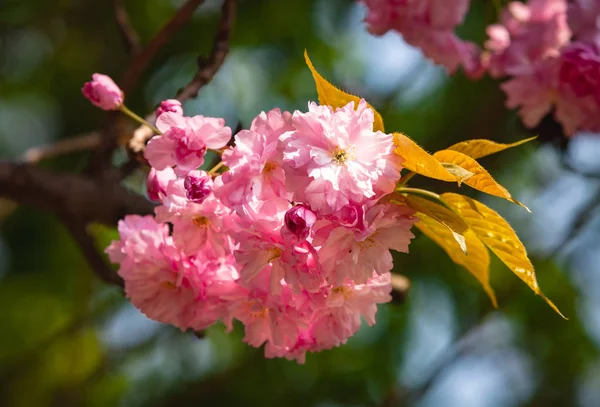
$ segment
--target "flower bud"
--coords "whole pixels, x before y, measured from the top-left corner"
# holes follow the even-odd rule
[[[115,82],[108,76],[96,73],[92,75],[92,81],[85,83],[82,89],[83,95],[98,107],[104,110],[117,110],[122,106],[124,98],[124,94]]]
[[[163,170],[159,171],[152,167],[147,178],[146,187],[147,195],[150,200],[157,202],[161,202],[166,193],[167,186],[170,181],[176,179],[175,173],[172,168],[168,167]]]
[[[156,119],[161,115],[166,112],[171,112],[176,114],[183,115],[183,111],[181,102],[175,99],[167,99],[169,100],[162,101],[156,111]]]
[[[186,191],[186,195],[189,200],[195,203],[202,203],[209,196],[212,191],[212,179],[203,171],[194,170],[189,172],[186,176],[184,182],[184,186]]]
[[[284,217],[285,226],[288,232],[299,239],[304,240],[309,236],[311,228],[317,219],[316,215],[308,206],[300,204],[293,207],[287,211]]]

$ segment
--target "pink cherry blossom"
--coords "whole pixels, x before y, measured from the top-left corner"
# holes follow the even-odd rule
[[[82,89],[83,95],[95,105],[104,110],[118,110],[123,104],[124,98],[124,94],[118,86],[109,76],[97,73],[92,75],[92,81],[85,83]]]
[[[322,348],[329,348],[346,343],[347,339],[356,333],[360,327],[362,316],[370,327],[374,325],[377,308],[377,304],[391,301],[391,273],[385,273],[381,275],[373,274],[365,283],[356,285],[351,281],[346,280],[341,284],[332,288],[327,298],[326,306],[317,311],[311,322],[312,333],[317,343]]]
[[[226,126],[223,119],[200,116],[185,117],[173,112],[165,112],[159,116],[156,122],[156,127],[164,134],[153,137],[146,145],[145,156],[151,166],[159,170],[169,167],[176,166],[175,170],[179,174],[184,174],[201,166],[204,162],[204,156],[207,149],[219,149],[225,146],[231,137],[231,129]]]
[[[490,26],[487,30],[490,40],[486,42],[485,46],[487,50],[486,64],[492,76],[497,77],[512,75],[532,74],[536,69],[537,63],[543,63],[545,59],[555,57],[559,55],[561,47],[567,44],[571,36],[571,32],[567,24],[567,7],[566,0],[529,0],[526,4],[519,2],[511,2],[501,15],[500,24]]]
[[[414,211],[406,207],[400,206],[375,205],[365,212],[366,233],[341,226],[333,229],[323,225],[317,230],[313,244],[321,247],[319,254],[324,271],[330,278],[331,283],[338,284],[347,279],[352,280],[359,284],[365,283],[374,273],[383,274],[390,271],[393,266],[393,260],[389,249],[407,253],[410,241],[414,236],[410,231],[411,226],[415,222]]]
[[[367,6],[368,11],[365,21],[370,32],[376,35],[382,35],[390,30],[394,30],[401,34],[406,42],[421,49],[424,55],[435,62],[445,66],[451,74],[461,65],[469,76],[478,77],[482,72],[479,56],[480,51],[475,44],[460,39],[454,32],[455,27],[461,25],[468,10],[469,0],[361,0]]]
[[[156,118],[167,112],[171,112],[176,114],[183,115],[183,110],[181,102],[175,99],[167,99],[169,100],[162,101],[156,111]]]
[[[205,197],[202,203],[196,203],[188,198],[184,179],[180,178],[170,182],[167,188],[166,196],[163,200],[163,205],[155,209],[157,221],[173,223],[173,239],[184,252],[190,254],[202,249],[211,249],[217,256],[222,256],[231,252],[233,244],[230,237],[227,233],[235,229],[238,222],[230,209],[226,207],[212,194]]]
[[[222,156],[222,160],[229,170],[220,177],[221,186],[217,189],[217,196],[225,203],[236,210],[240,214],[252,215],[265,210],[264,205],[267,201],[275,202],[275,206],[287,207],[288,194],[285,188],[285,174],[282,164],[282,152],[279,139],[281,134],[292,129],[290,114],[286,112],[281,113],[279,109],[273,109],[267,113],[263,112],[253,120],[250,130],[243,130],[235,136],[235,147],[225,151]]]
[[[308,113],[295,112],[292,120],[295,130],[281,135],[284,146],[284,164],[292,169],[294,176],[307,176],[311,179],[305,189],[303,184],[289,185],[294,192],[294,199],[306,202],[314,209],[326,215],[339,210],[351,201],[360,202],[392,191],[399,176],[401,158],[393,153],[393,135],[373,131],[374,113],[362,99],[355,111],[353,102],[335,111],[329,107],[310,103]]]

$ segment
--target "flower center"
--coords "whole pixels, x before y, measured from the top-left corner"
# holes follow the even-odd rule
[[[196,227],[201,228],[205,228],[209,223],[209,219],[203,216],[197,216],[193,218],[192,217],[192,222]]]
[[[269,161],[270,162],[265,163],[262,173],[265,175],[268,175],[277,168],[277,164]]]
[[[344,165],[345,162],[354,158],[354,154],[351,149],[343,149],[338,146],[336,146],[332,151],[332,157],[334,162],[339,165]]]
[[[176,284],[170,281],[164,281],[159,285],[164,288],[166,289],[173,290],[177,288]]]

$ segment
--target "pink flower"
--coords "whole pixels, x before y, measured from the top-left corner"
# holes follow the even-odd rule
[[[555,116],[563,126],[565,134],[572,135],[581,130],[599,132],[600,127],[600,53],[597,47],[588,43],[576,42],[564,49],[560,59],[559,82],[559,97],[557,98]]]
[[[365,212],[365,222],[368,226],[363,230],[350,229],[342,226],[331,228],[324,222],[315,232],[314,246],[321,246],[319,257],[325,273],[332,284],[339,284],[347,278],[359,284],[365,283],[375,272],[380,275],[390,271],[393,266],[393,260],[389,249],[407,253],[410,240],[415,236],[409,231],[415,221],[414,211],[406,207],[397,205],[375,205]]]
[[[172,168],[168,167],[161,171],[151,168],[147,178],[146,187],[147,194],[149,199],[156,202],[161,202],[164,197],[166,193],[166,189],[170,181],[175,180],[176,176]]]
[[[311,322],[312,334],[316,342],[321,349],[330,348],[346,343],[347,339],[356,333],[360,327],[362,316],[370,327],[374,325],[377,308],[377,304],[391,301],[391,276],[388,272],[381,275],[374,274],[363,284],[355,284],[347,279],[341,284],[332,288],[327,298],[326,306],[317,310]]]
[[[122,106],[124,98],[124,94],[118,86],[109,76],[97,73],[92,75],[92,81],[85,83],[82,89],[83,95],[95,105],[104,110],[117,110]]]
[[[482,72],[479,56],[480,51],[476,45],[462,40],[454,34],[454,28],[462,23],[468,9],[469,0],[361,0],[369,8],[365,21],[370,32],[376,35],[381,35],[390,30],[395,30],[399,32],[407,43],[420,48],[425,56],[444,66],[452,73],[461,65],[469,77],[479,77]]]
[[[146,147],[145,156],[151,166],[159,170],[169,167],[176,166],[176,172],[181,175],[197,168],[203,164],[207,148],[212,149],[218,149],[224,147],[231,137],[231,129],[226,127],[223,119],[199,116],[185,117],[173,112],[165,112],[158,117],[156,126],[164,134],[151,138]]]
[[[486,30],[491,39],[485,43],[488,54],[485,61],[490,73],[494,78],[509,75],[532,74],[536,69],[536,64],[541,63],[546,59],[558,56],[561,47],[568,43],[571,33],[567,23],[567,7],[566,0],[530,0],[525,4],[518,2],[511,2],[503,12],[501,16],[501,24],[492,25]]]
[[[200,250],[211,250],[218,258],[232,252],[233,244],[229,232],[237,229],[238,220],[229,209],[211,194],[205,197],[202,203],[196,203],[188,198],[184,179],[180,178],[169,183],[162,206],[158,206],[155,210],[157,219],[162,222],[169,222],[173,224],[173,239],[181,250],[187,254],[192,254]]]
[[[284,286],[278,295],[273,295],[269,289],[271,278],[269,274],[271,270],[267,267],[249,284],[247,296],[233,302],[230,308],[231,315],[245,325],[245,336],[244,341],[255,347],[260,347],[266,340],[276,346],[283,346],[288,347],[294,345],[298,336],[300,328],[306,326],[306,316],[296,308],[294,295],[289,287]]]
[[[263,112],[253,120],[250,130],[242,130],[235,137],[235,147],[225,151],[222,156],[223,163],[228,166],[229,170],[220,176],[219,187],[216,191],[217,196],[227,205],[233,208],[241,215],[255,216],[260,212],[265,212],[264,204],[270,201],[272,205],[287,208],[288,204],[287,200],[288,194],[285,188],[285,173],[282,167],[282,153],[279,141],[280,134],[291,129],[289,113],[281,113],[279,109],[273,109],[267,113]]]
[[[183,115],[183,110],[181,102],[175,99],[167,99],[169,100],[162,101],[156,111],[156,119],[164,113],[169,112],[174,113],[179,115]]]
[[[168,226],[157,224],[150,216],[144,217],[132,215],[119,222],[121,241],[112,243],[106,250],[113,262],[120,263],[119,274],[125,281],[125,294],[137,308],[150,318],[160,322],[169,323],[184,330],[190,327],[189,320],[190,313],[195,304],[195,297],[189,275],[193,273],[193,265],[185,258],[180,256],[174,247],[171,239],[168,235]]]
[[[542,62],[537,64],[536,69],[526,74],[522,74],[514,77],[501,85],[502,90],[507,94],[506,106],[510,108],[519,108],[519,115],[527,127],[532,128],[536,126],[544,116],[551,112],[553,106],[557,96],[558,74],[558,60],[555,58],[550,58]]]
[[[400,163],[401,159],[393,153],[393,135],[373,131],[374,113],[362,99],[355,111],[353,102],[334,112],[330,107],[309,104],[309,113],[295,112],[292,119],[295,130],[284,134],[282,140],[284,146],[284,164],[291,168],[295,176],[311,177],[305,189],[304,184],[288,185],[294,192],[294,200],[306,202],[313,208],[325,215],[338,211],[351,201],[362,203],[367,199],[391,192],[399,177]]]

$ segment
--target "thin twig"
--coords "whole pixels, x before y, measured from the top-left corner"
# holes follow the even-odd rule
[[[141,46],[139,37],[132,25],[128,14],[122,0],[113,0],[114,11],[115,13],[115,18],[119,28],[122,39],[127,50],[131,55],[135,55],[139,53],[141,49]]]
[[[148,66],[151,61],[172,35],[188,22],[196,8],[200,6],[206,0],[188,0],[167,23],[142,50],[132,60],[119,83],[122,90],[126,93],[130,92],[134,88],[137,82]]]
[[[180,101],[184,101],[191,98],[195,98],[201,88],[211,81],[223,63],[229,51],[230,32],[234,24],[237,6],[237,0],[224,0],[221,17],[211,52],[205,63],[203,63],[199,70],[192,80],[177,94],[176,98]]]
[[[92,132],[71,138],[58,141],[52,144],[33,147],[27,150],[22,156],[22,160],[29,163],[37,163],[44,159],[52,158],[76,152],[93,150],[100,145],[102,138],[101,132]]]
[[[235,19],[237,5],[236,0],[225,0],[222,7],[222,13],[217,32],[215,36],[211,53],[206,62],[200,69],[191,81],[177,94],[175,98],[181,101],[196,97],[201,88],[210,82],[222,65],[229,50],[230,33]],[[143,155],[146,144],[155,134],[145,126],[141,126],[136,129],[127,146],[130,157],[141,164],[145,162]],[[153,116],[148,116],[147,121],[151,120]]]

